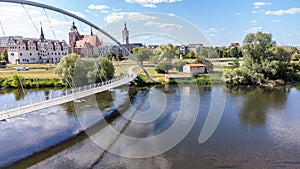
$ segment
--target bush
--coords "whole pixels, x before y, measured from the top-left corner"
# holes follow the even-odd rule
[[[155,67],[155,72],[156,70],[158,74],[159,73],[163,74],[168,73],[168,69],[169,71],[172,67],[172,66],[169,62],[165,61],[160,63]]]

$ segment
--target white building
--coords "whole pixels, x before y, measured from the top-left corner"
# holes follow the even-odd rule
[[[46,40],[44,36],[42,28],[41,29],[41,34],[40,39],[32,39],[28,38],[16,39],[13,37],[9,37],[7,45],[8,56],[9,64],[24,64],[45,63],[58,63],[62,57],[69,54],[69,47],[65,41],[64,40],[60,42],[57,40]]]
[[[1,36],[0,39],[0,47],[5,47],[6,49],[8,41],[11,36]],[[13,36],[15,40],[16,39],[21,39],[24,37],[20,36]]]
[[[206,73],[206,66],[203,64],[187,64],[183,66],[183,72],[191,74],[201,74]]]

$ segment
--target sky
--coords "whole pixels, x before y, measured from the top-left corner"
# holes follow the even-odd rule
[[[300,0],[270,0],[266,1],[252,0],[147,0],[59,0],[32,0],[34,1],[54,6],[65,10],[75,14],[93,23],[102,28],[121,42],[122,36],[121,32],[126,21],[130,34],[130,43],[142,43],[147,45],[169,43],[180,44],[201,43],[207,46],[229,46],[233,41],[242,44],[244,38],[247,34],[261,31],[272,34],[274,39],[278,45],[291,46],[300,46]],[[28,6],[0,2],[0,21],[2,24],[4,32],[0,29],[0,36],[20,35],[25,37],[38,38],[41,24],[43,27],[46,38],[51,39],[63,39],[68,41],[68,35],[72,22],[75,22],[81,34],[90,34],[90,27],[70,17],[51,11]],[[99,35],[103,42],[110,41],[107,37],[97,32],[93,32]]]

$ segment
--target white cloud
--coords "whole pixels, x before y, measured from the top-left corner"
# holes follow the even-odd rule
[[[172,16],[177,16],[173,13],[170,13],[167,15]]]
[[[214,33],[218,32],[218,29],[216,28],[209,28],[208,31]]]
[[[88,7],[88,9],[99,10],[109,9],[109,7],[105,5],[98,5],[90,4]]]
[[[215,37],[217,35],[215,34],[209,34],[209,37]]]
[[[102,10],[99,12],[104,13],[109,13],[111,11],[106,10]]]
[[[117,22],[127,19],[125,20],[132,21],[144,21],[157,19],[157,17],[151,16],[150,16],[136,12],[114,12],[108,15],[108,16],[104,18],[105,21],[109,23]]]
[[[252,22],[251,20],[252,24],[256,24],[257,22],[257,20],[252,20]]]
[[[136,3],[141,5],[145,7],[152,8],[156,8],[157,6],[157,4],[164,3],[173,3],[183,1],[181,0],[124,0],[128,3]]]
[[[236,15],[239,16],[242,14],[239,12],[237,12]]]
[[[172,23],[166,23],[156,22],[150,21],[146,23],[145,22],[145,26],[151,26],[165,29],[169,29],[178,28],[178,29],[183,27],[183,26],[178,24]]]
[[[117,9],[115,8],[112,10],[118,12],[124,10],[120,8]]]
[[[252,27],[245,32],[250,33],[255,33],[259,31],[262,31],[263,28],[258,26],[256,27]]]
[[[263,6],[271,5],[271,3],[261,2],[255,2],[252,4],[255,9],[257,9]]]
[[[27,10],[28,14],[31,16],[36,15],[41,15],[40,11],[36,10],[28,9],[27,8],[25,12],[25,10],[22,8],[17,6],[14,6],[10,7],[0,7],[0,18],[11,19],[21,18],[22,17],[27,16],[26,12]]]
[[[83,14],[82,13],[70,10],[66,10],[66,11],[78,16],[78,17],[85,18],[87,17]]]
[[[282,8],[281,10],[273,11],[270,10],[265,12],[266,15],[280,15],[278,16],[283,15],[291,14],[289,15],[298,14],[300,13],[300,8],[294,8],[296,7],[284,10]]]

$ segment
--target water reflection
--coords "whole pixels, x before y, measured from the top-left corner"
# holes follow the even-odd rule
[[[244,125],[248,125],[252,126],[259,127],[265,124],[267,115],[267,113],[271,112],[275,112],[269,110],[274,109],[280,110],[284,108],[286,103],[288,92],[289,94],[289,89],[285,87],[270,88],[248,87],[227,87],[226,90],[234,95],[238,95],[238,97],[243,97],[243,102],[239,112],[239,116],[240,122]]]
[[[23,91],[20,89],[15,89],[17,90],[12,90],[14,96],[16,101],[20,101],[20,100],[24,99],[25,95]]]

